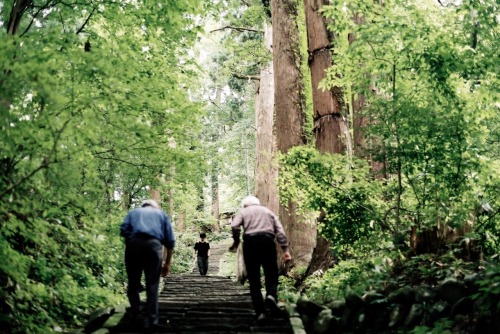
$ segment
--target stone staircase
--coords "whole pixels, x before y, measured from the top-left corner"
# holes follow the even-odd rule
[[[282,318],[267,319],[261,323],[256,323],[248,288],[233,281],[229,278],[216,276],[204,276],[189,274],[191,275],[173,275],[166,279],[165,286],[160,297],[160,323],[168,323],[174,333],[283,333],[293,333],[289,320]]]
[[[237,283],[232,277],[219,276],[219,266],[229,246],[223,243],[212,248],[207,276],[200,276],[195,265],[192,272],[187,274],[173,274],[163,279],[160,296],[160,324],[167,326],[158,333],[191,333],[202,334],[229,333],[294,334],[289,318],[268,318],[257,323],[255,318],[248,287]],[[104,334],[114,333],[121,334],[131,334],[142,333],[141,329],[131,327],[124,316],[124,307],[104,311],[102,323],[99,327],[84,331],[85,333]]]

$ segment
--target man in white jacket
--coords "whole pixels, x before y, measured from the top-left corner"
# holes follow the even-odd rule
[[[254,196],[246,196],[242,202],[242,208],[235,217],[231,224],[234,242],[230,249],[235,250],[240,242],[241,226],[244,230],[243,239],[243,246],[244,260],[250,287],[250,292],[254,309],[259,320],[264,319],[266,308],[272,314],[278,313],[279,309],[277,305],[278,273],[277,252],[276,250],[275,239],[281,247],[283,251],[282,259],[285,263],[291,260],[291,256],[288,249],[288,242],[283,227],[276,214],[267,208],[260,205],[260,201]],[[265,281],[266,297],[264,301],[261,291],[260,269],[261,265],[264,271]]]

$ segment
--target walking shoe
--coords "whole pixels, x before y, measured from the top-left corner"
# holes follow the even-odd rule
[[[267,318],[265,314],[266,313],[263,313],[259,314],[256,320],[256,324],[258,325],[262,325],[266,322]]]
[[[282,311],[281,310],[278,306],[276,300],[273,296],[269,295],[268,295],[265,300],[265,304],[270,314],[270,315],[275,316],[281,315]]]
[[[134,326],[138,325],[142,325],[142,315],[140,310],[131,308],[132,307],[127,307],[124,315],[123,320],[129,324]]]
[[[145,324],[145,326],[143,328],[144,332],[147,333],[165,333],[173,331],[171,325],[153,324]]]

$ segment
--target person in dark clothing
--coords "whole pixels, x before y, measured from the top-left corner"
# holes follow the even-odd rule
[[[267,314],[275,315],[281,313],[277,305],[278,275],[277,252],[275,242],[276,239],[283,251],[282,260],[286,263],[292,259],[288,249],[288,242],[282,225],[275,213],[265,207],[260,205],[260,201],[255,196],[248,196],[243,199],[242,204],[243,207],[234,218],[231,224],[233,235],[234,244],[230,247],[230,251],[235,251],[240,241],[240,232],[242,226],[244,230],[243,241],[243,253],[253,306],[257,316],[258,320],[264,319]],[[261,290],[261,279],[260,268],[263,268],[265,279],[265,283],[266,297],[264,302]]]
[[[204,276],[207,274],[208,268],[208,261],[210,254],[210,246],[208,242],[206,240],[206,234],[204,233],[200,233],[200,241],[196,242],[194,247],[195,253],[197,257],[197,264],[200,275]]]
[[[157,202],[150,199],[143,202],[141,207],[133,210],[128,213],[120,227],[121,236],[125,237],[125,263],[128,280],[127,294],[130,304],[128,311],[129,315],[136,324],[142,321],[144,330],[156,330],[165,327],[158,323],[159,307],[158,301],[160,276],[166,277],[170,272],[172,256],[175,243],[175,238],[172,228],[170,219],[166,213],[161,210]],[[141,314],[140,293],[142,289],[141,280],[143,271],[145,276],[146,290],[146,302],[143,320]]]

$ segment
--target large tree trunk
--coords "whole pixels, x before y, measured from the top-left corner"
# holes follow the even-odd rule
[[[176,233],[183,232],[186,230],[186,213],[185,211],[181,211],[178,215],[175,222],[175,231]]]
[[[385,163],[381,155],[377,156],[374,155],[375,149],[376,146],[380,146],[380,141],[371,136],[367,137],[366,130],[373,122],[371,115],[367,115],[364,113],[366,105],[366,96],[358,93],[357,98],[353,98],[351,102],[352,108],[353,130],[353,154],[356,156],[367,160],[371,167],[372,175],[376,178],[385,178]],[[363,24],[363,18],[356,14],[353,20],[356,24]],[[355,35],[351,33],[348,37],[350,45],[355,41]]]
[[[278,212],[279,208],[278,194],[276,181],[278,173],[277,167],[274,162],[276,146],[274,132],[274,77],[273,64],[271,60],[265,67],[261,68],[260,75],[259,86],[256,104],[256,147],[255,170],[255,195],[260,200],[262,205],[266,206],[274,212]],[[264,37],[267,49],[272,50],[272,25],[264,25],[265,32]]]
[[[19,0],[15,1],[14,0],[11,10],[8,21],[6,26],[8,35],[14,35],[18,33],[20,22],[24,13],[32,4],[33,0]]]
[[[219,160],[217,156],[218,153],[215,151],[211,153],[215,155],[214,156],[211,162],[210,188],[211,204],[211,209],[212,217],[215,219],[216,223],[213,227],[213,232],[220,233],[220,227],[219,223],[220,215],[220,204],[219,179],[220,167]],[[222,100],[222,88],[217,86],[215,100],[217,105],[220,105]],[[219,134],[213,134],[212,137],[213,142],[215,142],[220,138]]]
[[[332,37],[329,35],[325,19],[319,11],[324,4],[328,4],[328,0],[304,0],[306,20],[309,60],[313,96],[314,116],[314,128],[316,139],[316,148],[323,153],[352,154],[352,140],[349,131],[349,125],[347,120],[348,114],[341,89],[337,86],[325,91],[318,88],[319,82],[324,78],[325,72],[332,64],[332,57],[330,49]],[[330,250],[330,244],[318,232],[316,244],[306,275],[310,275],[317,270],[330,268],[333,259]]]
[[[300,68],[301,60],[299,45],[299,33],[296,21],[298,12],[296,1],[288,0],[273,0],[271,4],[273,35],[273,56],[275,91],[275,126],[277,147],[280,152],[285,153],[292,147],[305,144],[307,139],[304,134],[305,112],[305,101]],[[290,251],[296,262],[308,261],[314,242],[314,232],[309,224],[298,222],[293,202],[286,205],[280,205],[279,215],[290,243]]]
[[[366,135],[366,129],[373,124],[372,118],[368,115],[364,115],[365,101],[365,96],[360,94],[357,99],[352,99],[353,127],[353,154],[358,157],[367,160],[370,165],[372,174],[374,178],[381,179],[387,178],[386,172],[385,161],[383,154],[383,148],[380,143],[382,142],[375,137]]]
[[[8,35],[18,35],[20,23],[24,14],[29,8],[32,4],[32,0],[18,0],[16,1],[11,1],[12,5],[11,4],[10,12],[8,20],[5,25],[6,29]],[[10,73],[10,68],[0,68],[0,112],[3,108],[7,112],[9,111],[13,98],[10,91],[9,86],[7,79]],[[8,8],[7,2],[3,1],[3,11],[7,12]]]
[[[214,160],[212,163],[213,169],[212,167],[211,184],[212,209],[212,215],[216,221],[216,223],[214,226],[214,232],[220,232],[219,220],[220,216],[219,195],[219,171],[218,162]]]
[[[162,203],[161,199],[161,195],[159,190],[157,189],[150,189],[150,198],[154,200],[160,204]]]

